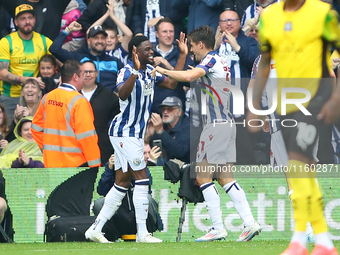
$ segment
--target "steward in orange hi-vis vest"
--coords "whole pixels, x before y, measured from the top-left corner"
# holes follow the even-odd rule
[[[54,90],[44,96],[40,103],[32,123],[32,134],[38,145],[43,151],[43,157],[45,168],[58,167],[77,167],[87,163],[89,167],[96,167],[101,165],[100,156],[100,151],[98,145],[98,139],[94,125],[94,118],[92,108],[90,104],[83,95],[80,94],[75,87],[70,84],[64,83]]]

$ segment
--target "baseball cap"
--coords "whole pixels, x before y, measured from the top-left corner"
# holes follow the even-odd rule
[[[182,103],[180,99],[176,97],[172,96],[173,97],[166,97],[158,107],[170,106],[170,107],[174,106],[178,106],[179,108],[183,109],[182,107]]]
[[[21,14],[26,13],[28,12],[33,14],[35,17],[35,12],[32,6],[28,4],[22,4],[18,6],[17,6],[15,10],[15,18],[18,18]]]
[[[93,37],[99,33],[103,33],[106,37],[108,35],[104,29],[101,25],[96,25],[94,26],[90,29],[90,30],[88,34],[88,38],[89,38]]]

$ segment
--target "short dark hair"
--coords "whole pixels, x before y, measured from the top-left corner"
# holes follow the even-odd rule
[[[159,25],[164,22],[167,23],[172,23],[170,24],[174,25],[172,21],[171,22],[170,18],[166,17],[161,19],[156,23],[155,28],[155,30],[158,32]]]
[[[79,77],[80,75],[81,70],[80,68],[81,64],[78,60],[72,59],[65,61],[61,69],[61,78],[63,83],[66,83],[71,81],[74,73],[76,73]]]
[[[89,60],[82,61],[81,64],[82,65],[86,63],[90,63],[94,65],[95,70],[97,70],[96,63],[95,65],[94,61],[87,59]]]
[[[51,63],[55,68],[57,66],[57,62],[55,57],[52,55],[50,54],[46,54],[40,59],[39,63],[40,65],[40,62],[47,62]]]
[[[205,46],[206,48],[210,49],[214,49],[215,41],[215,33],[213,29],[206,25],[203,25],[191,31],[188,35],[189,40],[197,44],[201,41]]]
[[[130,41],[128,45],[129,57],[130,58],[132,58],[132,54],[133,46],[137,47],[136,48],[140,46],[142,42],[150,40],[149,39],[149,38],[143,35],[137,35],[139,36],[134,36]]]

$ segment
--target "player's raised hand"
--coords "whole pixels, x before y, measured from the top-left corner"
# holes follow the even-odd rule
[[[187,39],[185,36],[185,33],[181,32],[180,35],[179,39],[176,39],[180,53],[183,54],[187,55],[188,54]]]
[[[137,52],[137,48],[134,46],[133,45],[132,55],[132,59],[133,65],[135,70],[139,70],[140,68],[140,63]]]

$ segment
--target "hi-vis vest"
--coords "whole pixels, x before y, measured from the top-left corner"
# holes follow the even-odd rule
[[[98,139],[94,125],[94,118],[92,108],[89,102],[77,91],[67,84],[62,84],[60,87],[45,95],[41,101],[32,122],[32,134],[38,145],[43,151],[44,164],[46,168],[69,167],[77,167],[87,162],[90,167],[101,166],[100,155],[100,151],[98,145]]]

